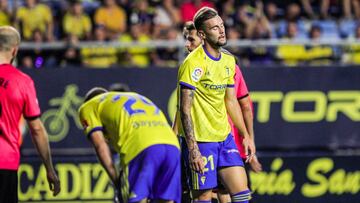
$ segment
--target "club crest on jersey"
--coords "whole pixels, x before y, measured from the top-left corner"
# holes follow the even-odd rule
[[[203,73],[203,70],[200,68],[195,68],[195,69],[192,74],[191,76],[193,81],[198,82],[200,79]]]
[[[225,66],[226,71],[228,77],[230,75],[230,71],[229,67],[226,66],[226,68]]]

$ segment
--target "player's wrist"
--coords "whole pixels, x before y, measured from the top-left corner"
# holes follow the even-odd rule
[[[189,139],[185,138],[188,150],[189,151],[195,150],[195,149],[199,150],[199,148],[195,139]]]
[[[55,173],[55,170],[51,162],[44,162],[45,169],[47,173],[47,174],[54,173]]]
[[[196,160],[202,157],[200,152],[199,149],[193,149],[189,151],[189,155],[191,156],[189,156],[190,160]]]
[[[249,134],[244,134],[243,137],[243,139],[247,140],[251,140]]]

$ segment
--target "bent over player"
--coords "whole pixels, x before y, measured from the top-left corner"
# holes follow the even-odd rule
[[[150,200],[165,202],[175,202],[180,203],[180,195],[181,191],[180,180],[180,154],[178,141],[162,112],[154,103],[144,96],[131,92],[108,92],[102,88],[93,88],[86,94],[84,104],[79,108],[80,119],[84,127],[84,131],[95,148],[98,158],[110,177],[111,180],[121,193],[121,202],[146,202]],[[117,174],[107,142],[120,154],[121,160],[121,175]]]

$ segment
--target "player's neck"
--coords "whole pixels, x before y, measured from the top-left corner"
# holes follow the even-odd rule
[[[10,64],[11,63],[11,59],[10,58],[6,56],[6,54],[0,52],[0,64]]]
[[[215,59],[220,59],[221,54],[220,49],[220,47],[214,47],[210,45],[211,44],[205,42],[203,46],[204,49],[207,54],[207,56],[208,54],[210,58]]]

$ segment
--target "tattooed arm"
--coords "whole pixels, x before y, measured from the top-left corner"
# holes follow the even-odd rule
[[[194,95],[194,90],[190,89],[186,87],[182,86],[181,88],[180,95],[180,116],[183,128],[184,128],[185,134],[185,139],[188,147],[189,153],[189,163],[192,170],[203,173],[204,167],[204,165],[200,151],[195,138],[193,124],[191,116],[191,109],[193,101]]]

